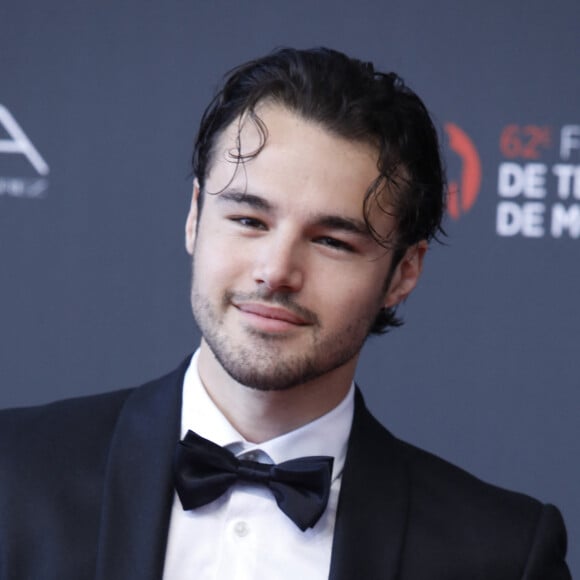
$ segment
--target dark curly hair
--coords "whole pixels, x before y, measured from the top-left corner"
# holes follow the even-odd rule
[[[422,240],[429,241],[444,233],[441,226],[445,203],[445,179],[436,129],[423,102],[395,73],[377,72],[372,63],[359,61],[337,51],[326,48],[303,50],[284,48],[235,68],[227,74],[222,87],[204,112],[195,142],[193,157],[193,171],[200,185],[202,204],[206,177],[218,138],[229,125],[245,113],[256,124],[261,136],[261,146],[249,155],[242,156],[238,150],[238,163],[259,154],[267,139],[267,129],[256,113],[256,106],[263,101],[278,103],[308,120],[314,121],[337,135],[347,139],[371,144],[378,149],[378,177],[368,189],[363,200],[363,215],[370,232],[378,243],[393,251],[391,273],[385,283],[389,283],[394,269],[409,247]],[[397,224],[395,233],[382,234],[372,226],[369,217],[373,205],[394,216]],[[392,308],[384,308],[379,313],[369,332],[379,334],[402,323]],[[382,197],[386,191],[388,199]]]

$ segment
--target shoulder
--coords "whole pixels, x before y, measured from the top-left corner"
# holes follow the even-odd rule
[[[399,439],[389,432],[366,408],[361,397],[357,402],[357,409],[353,426],[354,443],[359,451],[364,448],[378,459],[378,463],[384,463],[390,469],[397,469],[403,472],[412,494],[417,497],[427,499],[443,511],[459,506],[467,510],[479,510],[493,514],[505,509],[514,511],[514,517],[519,511],[526,515],[531,511],[537,515],[541,509],[541,503],[527,495],[507,490],[485,482],[472,474],[435,454]]]
[[[423,554],[427,561],[437,561],[442,554],[455,559],[459,568],[463,560],[467,570],[478,558],[488,577],[511,577],[498,572],[512,570],[515,577],[520,577],[527,568],[546,572],[546,578],[569,578],[564,560],[566,549],[566,532],[560,512],[553,505],[546,505],[527,495],[504,489],[486,482],[434,454],[398,439],[383,427],[366,409],[361,399],[356,415],[358,424],[354,437],[361,439],[355,443],[359,453],[364,446],[371,452],[365,459],[371,462],[371,455],[381,467],[375,468],[376,477],[385,482],[398,478],[400,499],[405,504],[407,527],[405,535],[405,550]],[[381,486],[374,486],[378,493]]]
[[[84,578],[95,565],[102,510],[108,481],[117,482],[119,478],[132,479],[144,457],[151,449],[134,433],[171,433],[178,418],[182,379],[187,361],[173,373],[141,386],[103,394],[65,400],[41,406],[0,411],[0,538],[0,568],[20,577],[41,578],[45,566],[53,578]],[[154,457],[164,455],[153,452]]]
[[[131,396],[133,388],[115,392],[65,400],[45,405],[0,411],[0,470],[4,475],[0,484],[0,501],[10,503],[17,501],[21,506],[24,493],[42,498],[47,490],[57,496],[64,492],[70,483],[84,485],[91,495],[98,493],[98,483],[105,470],[109,445],[120,412],[127,398]]]
[[[0,512],[2,516],[2,526],[0,532],[0,558],[8,569],[16,564],[23,545],[29,546],[30,554],[34,554],[29,566],[36,566],[35,559],[43,559],[33,546],[43,546],[43,550],[56,553],[63,552],[82,542],[84,555],[72,554],[68,559],[71,563],[79,558],[93,558],[97,535],[99,513],[110,445],[120,411],[133,391],[129,389],[112,393],[66,400],[41,406],[0,411]],[[67,546],[60,546],[55,538],[60,538]]]
[[[0,433],[8,434],[13,430],[21,435],[33,435],[40,430],[50,429],[63,430],[73,427],[77,429],[85,424],[94,422],[97,418],[106,421],[108,417],[114,416],[134,389],[131,388],[112,392],[66,399],[41,405],[0,410]]]
[[[410,474],[411,490],[408,548],[412,550],[429,545],[436,554],[444,544],[460,548],[456,561],[464,560],[464,566],[471,566],[472,559],[478,555],[489,576],[498,578],[509,570],[518,575],[525,571],[536,574],[540,571],[543,578],[569,578],[565,560],[567,541],[565,526],[559,510],[552,505],[545,504],[527,495],[492,485],[439,457],[402,441],[396,440],[399,454]],[[426,538],[438,536],[438,540],[429,542]]]
[[[176,392],[186,364],[187,360],[179,368],[171,373],[140,386],[101,394],[73,398],[38,406],[0,410],[0,469],[14,477],[3,478],[3,483],[18,481],[19,473],[27,481],[38,471],[44,481],[52,476],[56,478],[66,474],[78,475],[86,471],[103,470],[110,443],[120,418],[128,410],[138,413],[143,400],[151,401],[150,406],[155,408],[155,397],[162,398],[167,384],[174,383]]]
[[[0,410],[0,449],[13,446],[6,443],[6,437],[18,439],[23,438],[28,442],[48,436],[55,437],[72,435],[78,437],[101,437],[113,428],[125,404],[130,400],[138,401],[143,398],[155,397],[158,392],[162,392],[166,385],[173,384],[179,387],[190,359],[188,356],[178,368],[167,374],[139,386],[98,394],[66,399],[43,405]]]

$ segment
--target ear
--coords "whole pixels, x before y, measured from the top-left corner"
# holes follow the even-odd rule
[[[198,212],[198,204],[200,189],[198,179],[194,178],[192,198],[189,212],[186,220],[185,233],[185,246],[188,253],[192,256],[195,243]]]
[[[427,241],[423,240],[412,246],[407,249],[403,257],[398,263],[392,276],[391,282],[385,296],[384,306],[388,308],[392,307],[400,303],[406,299],[417,285],[423,266],[423,259],[428,247]]]

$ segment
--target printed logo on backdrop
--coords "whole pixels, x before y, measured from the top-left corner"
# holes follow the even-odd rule
[[[33,143],[29,136],[8,109],[0,103],[0,197],[11,197],[35,199],[45,197],[48,189],[48,182],[49,166]]]
[[[459,170],[449,179],[448,188],[448,212],[451,217],[456,220],[472,209],[479,194],[482,174],[480,157],[473,142],[464,130],[457,125],[449,122],[444,126],[448,139],[449,148],[459,160]]]
[[[509,124],[501,132],[499,147],[504,160],[498,167],[498,202],[496,216],[496,231],[498,235],[507,237],[520,236],[530,238],[580,238],[580,125],[565,125],[558,128],[549,126]]]

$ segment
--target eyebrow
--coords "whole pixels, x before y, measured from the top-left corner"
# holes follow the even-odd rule
[[[313,224],[325,227],[330,229],[342,231],[365,237],[371,237],[369,229],[365,221],[331,214],[316,214],[312,220]],[[261,196],[245,192],[231,191],[224,191],[217,198],[227,202],[232,202],[246,205],[255,209],[271,213],[276,209],[273,205]]]
[[[271,212],[274,208],[269,202],[260,196],[244,192],[228,191],[224,191],[218,195],[218,200],[231,201],[236,203],[248,205],[253,208]]]

